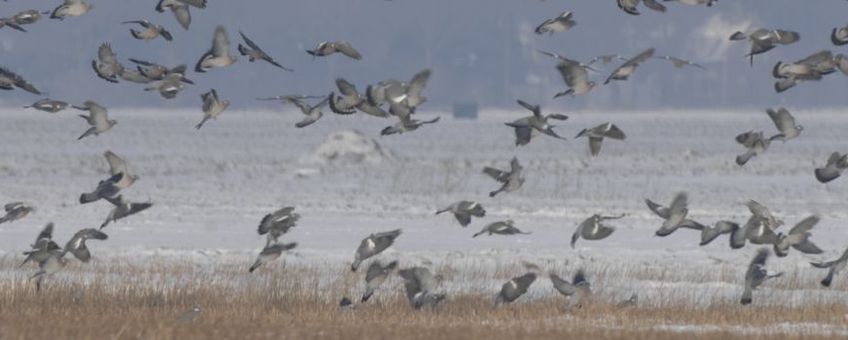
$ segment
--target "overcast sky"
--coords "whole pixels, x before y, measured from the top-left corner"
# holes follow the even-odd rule
[[[794,61],[825,48],[838,53],[847,50],[830,44],[830,30],[848,23],[848,2],[840,0],[793,1],[785,0],[722,0],[711,8],[667,2],[668,11],[662,14],[640,6],[643,15],[631,16],[618,9],[614,0],[241,0],[210,0],[206,10],[192,9],[193,22],[188,32],[179,27],[171,14],[154,12],[156,0],[109,1],[88,0],[96,6],[89,14],[60,21],[47,19],[27,27],[29,33],[0,28],[0,64],[20,74],[52,97],[77,103],[90,98],[107,106],[168,108],[200,106],[199,94],[214,87],[237,108],[276,108],[278,104],[255,101],[256,97],[293,93],[323,95],[333,90],[335,77],[344,77],[363,90],[367,84],[390,78],[407,79],[423,68],[434,70],[425,94],[430,100],[421,110],[446,108],[456,102],[476,102],[482,107],[515,108],[514,99],[521,98],[553,108],[599,110],[706,108],[757,108],[780,105],[805,108],[846,106],[848,78],[837,72],[816,83],[804,83],[782,94],[775,94],[770,70],[778,60]],[[232,67],[187,75],[197,83],[172,100],[164,100],[154,92],[142,92],[142,85],[129,83],[112,84],[97,78],[89,65],[100,43],[109,42],[124,64],[129,56],[171,65],[188,64],[190,69],[211,44],[213,30],[218,24],[227,27],[234,55],[240,29],[284,65],[296,70],[291,74],[264,63],[249,63],[242,58]],[[653,60],[641,67],[631,80],[599,87],[585,97],[552,99],[553,94],[564,90],[564,83],[554,67],[556,61],[535,53],[536,49],[549,50],[584,62],[599,54],[617,53],[631,55],[653,46],[659,54],[691,59],[707,67],[706,71],[693,68],[675,69],[665,61]],[[756,59],[752,68],[743,56],[749,46],[744,42],[728,42],[731,32],[761,27],[799,31],[801,42],[779,47]],[[304,52],[322,40],[348,40],[365,56],[360,62],[336,55],[315,60]],[[121,21],[147,19],[166,26],[174,35],[174,41],[155,40],[148,42],[133,39]],[[578,25],[568,32],[542,36],[532,33],[537,24],[564,11],[572,11]],[[0,15],[9,16],[27,8],[50,10],[61,1],[13,0],[0,3]],[[0,106],[28,104],[42,97],[16,90],[0,92]],[[591,75],[600,84],[615,66],[609,65]]]

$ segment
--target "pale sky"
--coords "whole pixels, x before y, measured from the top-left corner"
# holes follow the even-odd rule
[[[237,108],[275,108],[279,107],[253,98],[292,93],[324,95],[335,89],[333,79],[344,76],[362,91],[367,84],[390,78],[407,80],[420,69],[430,68],[434,71],[425,94],[430,100],[420,110],[449,108],[454,102],[475,102],[482,107],[513,108],[516,97],[555,108],[597,110],[708,108],[757,108],[782,105],[790,107],[839,107],[847,105],[848,77],[837,72],[818,82],[804,83],[782,94],[775,94],[770,70],[778,60],[794,61],[823,49],[848,53],[848,49],[830,44],[830,30],[848,23],[848,2],[839,0],[794,1],[784,0],[722,0],[711,8],[664,2],[669,11],[661,14],[640,6],[642,16],[630,16],[618,9],[614,0],[392,0],[210,0],[206,10],[192,9],[193,22],[188,32],[179,27],[171,14],[154,12],[155,0],[112,1],[88,0],[96,7],[84,16],[58,21],[44,18],[23,33],[6,28],[0,29],[0,64],[20,74],[53,98],[78,103],[90,98],[107,106],[168,108],[200,106],[199,94],[214,87]],[[231,67],[187,76],[197,82],[171,101],[132,83],[111,84],[97,78],[89,65],[100,43],[109,41],[125,66],[129,57],[173,64],[185,63],[191,69],[211,43],[212,33],[216,25],[226,26],[235,55],[240,29],[282,64],[296,70],[292,74],[263,63],[249,63],[243,58]],[[554,94],[566,89],[550,58],[538,55],[534,49],[549,50],[584,62],[599,54],[634,54],[653,46],[659,55],[670,55],[702,63],[708,71],[691,68],[679,70],[658,59],[641,66],[630,81],[601,86],[582,98],[552,100]],[[749,46],[744,42],[729,42],[727,38],[734,30],[761,27],[799,31],[801,42],[779,47],[756,59],[752,68],[743,57]],[[324,40],[348,40],[365,56],[360,62],[336,55],[314,60],[303,51]],[[132,39],[124,20],[147,19],[166,26],[175,36],[173,43],[160,40],[146,42]],[[536,25],[564,11],[572,11],[578,24],[569,32],[538,36],[532,32]],[[61,1],[11,0],[0,4],[0,15],[9,16],[27,8],[52,9]],[[42,98],[18,90],[0,92],[1,106],[25,105]],[[608,65],[591,76],[600,84],[615,66]]]

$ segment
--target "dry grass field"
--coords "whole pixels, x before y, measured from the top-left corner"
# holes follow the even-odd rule
[[[768,290],[757,292],[754,305],[744,307],[718,294],[710,297],[710,290],[689,289],[690,295],[671,289],[668,296],[654,295],[658,300],[640,302],[639,307],[617,308],[614,300],[622,294],[604,288],[604,282],[614,280],[615,267],[597,268],[593,276],[596,296],[592,304],[580,310],[563,310],[564,298],[548,291],[550,284],[546,277],[540,277],[531,289],[538,292],[521,298],[516,303],[495,309],[491,303],[495,291],[448,289],[449,298],[437,310],[412,310],[401,293],[401,281],[394,277],[366,304],[347,310],[339,310],[338,302],[344,294],[357,300],[362,288],[362,273],[351,273],[341,264],[299,266],[278,262],[247,275],[245,264],[234,261],[200,265],[188,262],[111,258],[86,265],[72,263],[65,270],[46,280],[41,293],[27,277],[36,269],[28,267],[17,269],[17,258],[0,260],[0,339],[184,339],[207,338],[254,339],[523,339],[675,339],[771,339],[776,337],[791,339],[844,338],[848,331],[845,326],[848,307],[842,299],[830,301],[810,293],[806,303],[795,306],[770,300]],[[437,265],[433,270],[446,274],[443,285],[457,287],[456,282],[492,279],[483,270],[465,272],[447,265]],[[791,274],[786,280],[769,283],[770,289],[807,291],[817,289],[815,281]],[[673,282],[692,278],[695,273],[646,271],[637,280],[661,279]],[[497,267],[493,272],[497,282],[504,282],[510,275],[524,270],[521,265]],[[703,281],[736,282],[730,270],[720,270],[714,275],[702,275]],[[200,306],[202,312],[194,322],[183,323],[177,320],[194,305]],[[688,305],[686,299],[712,300],[716,302],[696,306]]]

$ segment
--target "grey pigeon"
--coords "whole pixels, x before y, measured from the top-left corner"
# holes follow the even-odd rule
[[[31,246],[31,250],[22,253],[27,256],[22,263],[17,267],[21,267],[31,261],[40,264],[47,260],[51,255],[57,255],[61,253],[61,247],[51,238],[54,230],[54,224],[50,221],[42,230],[38,235],[35,242]]]
[[[111,222],[115,222],[119,220],[146,210],[153,206],[153,203],[149,202],[131,202],[124,200],[122,196],[118,195],[117,197],[113,198],[106,197],[105,199],[115,206],[111,211],[110,211],[105,220],[100,227],[101,230],[107,226]]]
[[[189,6],[201,9],[205,8],[208,0],[160,0],[155,8],[156,11],[161,13],[165,11],[166,9],[171,11],[180,25],[186,30],[188,30],[191,23],[191,14],[189,8]]]
[[[355,272],[363,261],[382,252],[392,245],[397,237],[401,235],[401,229],[397,229],[391,231],[371,234],[362,240],[355,254],[354,260],[351,266],[351,271]]]
[[[777,109],[766,109],[767,113],[775,125],[779,132],[779,133],[769,138],[771,140],[777,140],[786,141],[798,137],[803,130],[803,126],[797,125],[794,118],[789,111],[784,108],[779,108]]]
[[[514,225],[515,224],[513,220],[506,220],[504,221],[499,221],[491,223],[487,225],[480,231],[474,234],[472,238],[485,234],[487,234],[490,236],[494,234],[501,235],[532,234],[528,232],[523,232]]]
[[[263,60],[281,69],[292,72],[293,70],[283,66],[276,61],[263,50],[254,42],[247,37],[244,33],[240,31],[240,34],[244,42],[247,46],[239,44],[237,48],[240,54],[248,57],[249,62],[253,62],[256,60]]]
[[[533,133],[541,133],[555,138],[564,140],[565,138],[557,134],[553,129],[553,125],[548,124],[548,120],[551,119],[563,121],[568,119],[568,116],[556,113],[545,115],[542,114],[540,106],[529,104],[519,99],[517,103],[526,109],[532,112],[532,115],[504,124],[515,129],[516,139],[516,145],[519,146],[528,144]],[[530,136],[530,138],[524,138],[524,136]],[[529,129],[533,131],[522,131]]]
[[[569,298],[566,308],[568,309],[575,308],[582,308],[591,297],[592,294],[590,284],[586,279],[582,269],[577,271],[572,280],[572,282],[569,282],[552,273],[549,276],[554,287],[560,294]]]
[[[178,323],[189,323],[193,322],[200,316],[201,312],[201,310],[199,306],[195,305],[188,311],[180,316],[177,320]]]
[[[400,270],[399,274],[404,281],[404,287],[407,298],[414,309],[433,308],[437,307],[447,296],[443,293],[435,293],[440,280],[440,276],[434,276],[429,269],[422,267],[414,267]]]
[[[422,120],[414,119],[407,115],[407,116],[399,116],[399,122],[394,125],[386,127],[380,131],[381,136],[384,136],[403,133],[417,130],[420,127],[424,125],[433,124],[437,123],[440,119],[440,117],[436,117],[432,119],[428,120]]]
[[[701,228],[701,241],[699,244],[700,246],[704,246],[710,243],[721,235],[724,234],[732,234],[740,228],[739,224],[729,221],[725,221],[717,221],[712,227],[708,226],[700,225],[696,228]]]
[[[502,288],[496,297],[494,303],[495,306],[506,303],[511,303],[527,292],[528,289],[537,278],[537,274],[533,273],[527,273],[521,276],[515,277],[503,284]]]
[[[66,102],[44,98],[30,105],[23,107],[26,108],[32,108],[37,110],[46,112],[51,113],[56,113],[65,109],[69,107],[69,104]]]
[[[161,80],[157,82],[154,86],[147,87],[143,90],[148,91],[158,91],[161,97],[167,99],[172,99],[176,97],[178,93],[182,91],[185,87],[183,80],[184,78],[182,74],[172,73],[167,75]]]
[[[112,49],[110,44],[104,43],[99,46],[96,60],[92,60],[91,65],[98,77],[112,83],[118,83],[118,77],[121,72],[123,67],[118,60],[116,55]]]
[[[688,196],[684,191],[676,194],[668,207],[662,206],[648,199],[644,199],[649,209],[664,220],[662,226],[657,230],[655,234],[662,237],[670,235],[679,228],[683,227],[698,230],[701,225],[687,218],[688,210]]]
[[[769,51],[779,45],[786,45],[794,43],[800,40],[800,34],[796,32],[777,29],[773,30],[764,29],[760,28],[748,34],[737,31],[731,35],[730,40],[735,41],[746,40],[750,41],[751,47],[749,52],[744,56],[750,59],[750,64],[753,65],[753,60],[754,56]]]
[[[554,18],[548,19],[539,25],[535,30],[535,34],[542,34],[547,33],[551,35],[557,32],[565,32],[569,30],[577,24],[577,22],[573,20],[573,14],[570,12],[563,12],[558,16]]]
[[[289,98],[288,101],[297,106],[300,110],[305,116],[301,121],[294,125],[298,128],[302,128],[310,125],[316,122],[323,116],[322,109],[332,98],[332,93],[330,96],[326,97],[321,101],[315,105],[311,106],[302,100],[295,98]]]
[[[634,74],[637,68],[640,64],[645,62],[651,58],[654,54],[654,48],[649,48],[632,58],[628,60],[612,72],[609,77],[605,80],[604,84],[607,84],[613,80],[620,81],[628,80],[631,75]]]
[[[603,216],[599,214],[594,214],[594,215],[586,219],[579,224],[572,236],[570,245],[573,249],[580,238],[588,240],[601,240],[611,235],[615,230],[615,228],[607,225],[603,225],[603,221],[620,219],[624,217],[624,215],[616,216]]]
[[[655,11],[661,12],[665,12],[667,8],[655,0],[616,0],[618,7],[628,14],[635,15],[641,15],[637,8],[640,2],[644,2],[645,6]]]
[[[665,60],[671,62],[674,67],[678,68],[682,68],[685,66],[691,66],[696,68],[705,69],[702,65],[689,60],[681,59],[676,57],[670,56],[657,56],[656,59],[660,59]]]
[[[0,90],[12,90],[16,87],[24,90],[28,92],[34,94],[39,95],[42,93],[31,84],[26,81],[23,77],[5,68],[0,67]]]
[[[137,24],[141,26],[144,30],[138,31],[134,29],[130,29],[131,34],[135,39],[149,41],[161,36],[161,37],[167,41],[172,41],[173,37],[170,32],[166,29],[162,25],[154,24],[147,20],[135,20],[131,21],[126,21],[122,24]]]
[[[484,217],[486,212],[484,208],[477,202],[473,201],[469,201],[462,200],[453,203],[447,207],[436,211],[436,215],[447,212],[452,213],[457,221],[458,221],[463,228],[470,224],[472,217]]]
[[[385,265],[378,260],[372,262],[367,269],[365,278],[366,288],[361,300],[364,304],[385,281],[391,273],[398,265],[398,261],[393,261]]]
[[[523,184],[525,180],[522,174],[523,168],[515,156],[510,162],[510,170],[502,170],[490,167],[484,167],[483,172],[491,177],[498,182],[502,184],[500,188],[489,193],[489,197],[493,197],[502,192],[513,192],[519,190]]]
[[[778,61],[775,65],[772,72],[773,76],[779,80],[774,84],[774,88],[777,93],[783,92],[804,81],[816,81],[821,80],[824,76],[835,72],[839,66],[839,62],[832,52],[827,50],[822,50],[793,63],[785,63]]]
[[[844,170],[848,167],[848,154],[841,154],[838,152],[834,152],[829,157],[824,168],[816,168],[814,171],[815,176],[818,181],[822,183],[827,183],[839,177]]]
[[[47,253],[42,261],[38,261],[39,267],[39,271],[29,278],[31,279],[29,280],[36,279],[36,287],[37,291],[41,291],[42,284],[44,279],[64,269],[68,261],[64,258],[63,253],[59,250],[54,250]]]
[[[610,138],[616,140],[625,140],[626,136],[623,131],[613,124],[609,122],[606,123],[602,124],[595,127],[581,130],[581,132],[574,138],[587,137],[589,141],[589,146],[590,152],[593,157],[598,155],[601,149],[602,143],[605,138]]]
[[[110,120],[108,116],[108,112],[106,108],[93,101],[89,100],[84,102],[82,106],[73,106],[75,109],[89,112],[89,116],[82,115],[78,115],[82,118],[86,120],[91,127],[77,139],[79,140],[92,135],[97,136],[109,130],[117,124],[117,120]]]
[[[632,293],[629,299],[620,302],[616,305],[618,308],[622,308],[633,307],[638,305],[638,296],[636,293]]]
[[[838,46],[842,46],[848,44],[848,25],[840,27],[834,28],[831,35],[831,41],[834,45]]]
[[[746,152],[737,156],[736,161],[737,165],[744,166],[753,156],[762,155],[767,150],[770,145],[771,140],[765,137],[763,132],[748,131],[740,134],[735,137],[736,142],[746,148]]]
[[[672,1],[676,1],[682,4],[695,6],[700,5],[707,5],[705,6],[710,7],[715,3],[719,1],[720,0],[663,0],[667,2]]]
[[[357,60],[361,60],[362,56],[348,41],[337,41],[331,42],[325,41],[318,44],[314,50],[307,50],[307,53],[315,57],[319,57],[328,56],[336,53],[340,53],[350,58]]]
[[[90,252],[86,245],[86,240],[92,239],[99,240],[104,240],[108,239],[108,235],[96,229],[90,228],[86,228],[78,231],[66,244],[61,254],[63,255],[69,252],[74,255],[77,259],[84,263],[90,262],[91,257]]]
[[[205,72],[213,68],[220,68],[227,67],[233,64],[237,61],[236,57],[230,55],[230,44],[226,30],[223,26],[217,26],[214,32],[211,48],[204,54],[203,54],[196,64],[195,71],[201,73]]]
[[[817,268],[828,269],[828,273],[826,277],[820,282],[822,286],[829,288],[835,275],[842,271],[846,267],[846,263],[848,263],[848,249],[846,249],[839,258],[835,260],[826,262],[814,262],[810,264]]]
[[[769,255],[769,250],[766,248],[761,248],[753,259],[749,265],[745,275],[744,289],[740,303],[743,305],[749,305],[752,301],[752,294],[754,290],[768,280],[782,275],[782,273],[772,274],[768,274],[765,268],[765,265]]]
[[[230,106],[230,101],[220,99],[216,90],[214,89],[209,89],[211,90],[201,95],[202,103],[202,111],[204,112],[204,116],[200,123],[199,123],[194,127],[199,130],[210,119],[216,119]]]
[[[785,235],[783,233],[777,234],[778,242],[774,244],[774,251],[777,256],[784,257],[788,255],[788,251],[790,247],[806,254],[820,254],[824,252],[809,239],[811,235],[810,230],[819,222],[820,217],[814,215],[806,218],[798,223]]]
[[[287,251],[293,249],[297,246],[297,243],[280,243],[278,244],[273,244],[265,246],[258,256],[253,265],[249,269],[250,273],[254,272],[259,267],[280,257],[284,251]]]
[[[50,17],[51,19],[55,19],[62,20],[67,17],[74,17],[83,15],[89,12],[94,6],[82,0],[64,0],[63,4],[60,5],[53,10]]]
[[[26,204],[22,202],[12,202],[4,205],[5,216],[0,217],[0,224],[7,222],[15,221],[23,218],[27,216],[35,210],[33,206]]]
[[[259,225],[257,231],[259,235],[267,235],[267,241],[266,246],[276,242],[279,238],[281,236],[287,233],[292,227],[296,226],[296,222],[301,218],[300,214],[294,212],[295,208],[290,206],[284,207],[264,216]]]
[[[346,115],[355,113],[358,105],[366,99],[362,96],[361,96],[354,85],[342,78],[338,78],[334,81],[339,91],[340,95],[333,94],[329,103],[331,110],[336,113]]]

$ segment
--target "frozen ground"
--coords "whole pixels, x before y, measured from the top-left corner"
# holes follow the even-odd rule
[[[848,152],[847,117],[839,110],[815,112],[792,110],[805,129],[800,138],[786,143],[775,142],[767,153],[740,168],[733,160],[742,150],[732,137],[750,129],[775,131],[766,113],[755,109],[744,112],[570,113],[570,119],[556,127],[569,141],[539,138],[526,147],[514,148],[512,133],[502,122],[520,117],[524,112],[484,112],[480,121],[451,120],[446,114],[439,123],[408,134],[379,138],[379,131],[390,122],[363,116],[344,117],[330,114],[309,128],[297,129],[292,125],[301,118],[297,112],[231,111],[197,131],[193,128],[202,114],[194,111],[153,111],[114,108],[109,112],[120,124],[102,136],[75,141],[86,127],[70,110],[55,115],[14,109],[0,110],[0,202],[23,200],[35,204],[39,211],[23,220],[0,226],[0,250],[8,256],[19,256],[47,221],[57,222],[56,237],[61,243],[78,229],[99,226],[111,207],[105,201],[81,206],[76,200],[81,192],[91,190],[109,169],[101,153],[110,149],[127,160],[141,179],[123,195],[132,200],[153,200],[154,208],[108,227],[109,241],[89,243],[95,258],[150,256],[180,257],[205,263],[212,260],[244,261],[246,267],[265,242],[254,230],[262,216],[278,207],[293,204],[303,216],[297,228],[283,239],[301,244],[288,262],[327,263],[339,268],[350,260],[361,239],[372,232],[401,228],[405,232],[385,257],[400,257],[408,262],[445,264],[478,270],[527,260],[569,275],[579,266],[604,272],[610,287],[609,300],[624,296],[641,287],[660,287],[644,296],[691,288],[674,282],[699,281],[699,274],[716,281],[697,283],[715,290],[729,302],[738,299],[739,283],[755,247],[730,252],[725,236],[705,247],[698,247],[699,235],[686,229],[662,239],[652,234],[660,223],[643,204],[646,197],[665,203],[679,190],[690,193],[690,217],[707,224],[723,218],[743,223],[749,213],[742,203],[751,198],[768,206],[790,226],[813,212],[824,217],[814,230],[812,239],[827,252],[821,256],[806,256],[794,251],[786,258],[771,260],[770,268],[791,271],[810,291],[779,291],[780,303],[799,304],[809,295],[826,300],[848,287],[839,277],[835,289],[825,291],[814,288],[823,272],[812,270],[807,262],[837,257],[848,244],[847,178],[824,185],[817,182],[811,172],[834,151]],[[324,142],[331,133],[355,129],[380,142],[384,156],[372,155],[360,163],[355,160],[323,161],[317,155],[332,154],[339,145]],[[524,164],[527,181],[521,191],[490,198],[486,194],[498,185],[480,172],[484,166],[506,167],[514,155]],[[610,238],[596,242],[581,240],[573,251],[568,244],[577,223],[595,213],[628,215],[612,224],[618,228]],[[612,121],[628,134],[626,142],[606,141],[598,158],[589,157],[585,139],[573,140],[579,129]],[[433,216],[435,209],[461,199],[480,201],[488,214],[464,230],[448,215]],[[485,223],[509,218],[531,235],[470,238]],[[673,281],[640,280],[629,274],[647,269]],[[485,282],[466,282],[453,288],[466,289],[468,285],[493,290],[502,282],[500,278]]]

